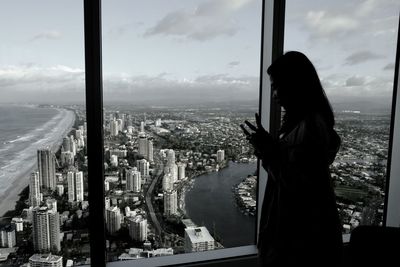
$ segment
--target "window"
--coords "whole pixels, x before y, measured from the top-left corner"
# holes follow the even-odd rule
[[[1,32],[0,73],[1,102],[0,107],[0,185],[0,257],[2,266],[18,266],[25,263],[52,264],[59,266],[68,259],[74,259],[75,263],[87,263],[90,258],[90,252],[88,222],[87,174],[85,162],[86,129],[84,119],[85,109],[81,104],[78,108],[77,102],[83,103],[85,97],[84,93],[85,73],[84,69],[83,12],[82,1],[67,2],[39,1],[32,3],[17,1],[2,1],[0,11]],[[54,256],[49,256],[50,251]]]
[[[317,1],[286,1],[285,51],[293,49],[304,51],[315,64],[328,97],[330,100],[336,116],[336,129],[342,139],[342,145],[335,161],[331,167],[344,233],[348,233],[359,225],[383,225],[384,219],[385,202],[391,119],[394,70],[399,5],[389,1],[378,3],[374,1],[350,1],[321,4]]]
[[[117,7],[112,1],[102,1],[102,22],[104,101],[105,199],[106,237],[107,261],[135,260],[156,257],[250,246],[256,245],[257,185],[257,160],[238,126],[245,120],[254,120],[254,115],[258,110],[259,87],[261,10],[262,1],[239,1],[234,5],[228,1],[202,1],[180,2],[176,5],[162,1],[121,1]]]
[[[90,264],[94,266],[162,266],[227,259],[239,262],[242,257],[256,254],[257,218],[246,215],[253,234],[232,241],[222,237],[219,243],[206,241],[218,238],[220,227],[207,219],[195,218],[201,206],[191,215],[187,204],[188,218],[184,218],[177,188],[190,180],[186,176],[223,167],[227,159],[241,161],[252,156],[244,144],[238,157],[236,148],[240,138],[231,133],[233,125],[253,116],[257,103],[233,108],[224,106],[202,106],[189,101],[190,107],[175,105],[172,111],[166,104],[175,103],[181,95],[163,86],[183,84],[189,88],[195,82],[213,81],[221,88],[227,84],[240,89],[251,84],[240,68],[245,61],[229,57],[238,52],[232,43],[219,48],[220,54],[209,54],[210,45],[222,35],[239,38],[238,30],[249,29],[249,20],[241,20],[259,8],[261,17],[251,18],[255,26],[245,37],[253,36],[256,41],[246,56],[253,59],[245,69],[256,77],[254,69],[261,68],[259,103],[263,126],[274,133],[280,124],[280,110],[270,102],[271,92],[266,70],[273,60],[283,52],[284,28],[286,32],[285,50],[295,49],[307,52],[309,37],[313,40],[310,55],[319,70],[329,97],[334,100],[335,78],[342,78],[342,84],[352,93],[363,85],[383,84],[389,110],[382,115],[364,116],[365,103],[359,108],[334,105],[337,115],[337,128],[344,136],[344,146],[333,169],[344,214],[350,225],[357,222],[357,216],[374,219],[371,223],[400,226],[398,207],[400,171],[395,163],[399,161],[399,76],[399,50],[396,63],[392,62],[398,18],[398,5],[388,2],[378,6],[375,1],[346,2],[341,5],[323,6],[308,1],[303,5],[287,0],[285,21],[285,1],[236,1],[228,9],[244,3],[248,8],[242,17],[214,17],[216,23],[227,18],[226,23],[208,25],[207,31],[202,31],[200,18],[191,18],[188,14],[207,14],[212,17],[221,6],[231,1],[193,1],[176,10],[162,1],[122,1],[117,5],[104,1],[101,15],[100,1],[84,1],[84,34],[80,14],[81,2],[69,3],[44,1],[47,7],[29,4],[23,9],[13,1],[1,7],[0,87],[2,93],[0,103],[0,181],[4,187],[21,172],[25,178],[26,184],[0,188],[1,210],[13,208],[13,203],[3,199],[19,200],[15,209],[0,218],[0,261],[5,264],[44,263],[52,262],[56,266],[67,264]],[[344,60],[345,64],[338,66],[347,70],[345,77],[323,61],[330,34],[344,34],[349,27],[353,36],[360,34],[359,40],[372,33],[381,37],[371,41],[373,50],[383,42],[391,46],[390,56],[387,49],[366,51],[352,56],[351,36],[342,42],[345,53],[332,60]],[[349,162],[349,166],[341,166],[345,153],[361,155],[358,141],[372,143],[377,150],[363,154],[363,164]],[[225,169],[192,179],[193,183],[204,181],[203,189],[207,189],[207,183],[226,182]],[[254,192],[245,191],[252,188],[255,179],[251,178],[233,188],[234,192],[251,193],[246,203],[254,203]],[[257,203],[262,203],[267,176],[263,169],[258,169]],[[185,61],[192,61],[191,53],[202,50],[198,73]],[[351,68],[367,58],[375,62],[351,76]],[[350,179],[366,181],[359,188],[345,187],[342,182]],[[173,46],[179,47],[183,58],[174,58],[173,68],[170,63]],[[223,65],[228,74],[215,75],[218,65],[207,68],[211,61]],[[220,92],[211,90],[190,99],[219,96]],[[83,72],[82,36],[85,36],[85,78]],[[154,95],[163,105],[148,107],[149,101]],[[351,6],[357,16],[350,16],[339,8]],[[255,166],[247,164],[243,176],[254,173]],[[176,235],[173,228],[177,225],[184,229],[183,236]],[[235,147],[228,147],[225,135],[237,142]],[[362,23],[366,15],[373,18],[368,28]],[[17,103],[47,103],[40,106],[8,104]],[[163,48],[161,53],[155,48],[148,54],[144,53],[153,45]],[[86,104],[82,105],[84,80],[86,84]],[[134,255],[151,258],[122,261]],[[261,40],[257,40],[251,32],[261,30]],[[149,84],[158,90],[146,96]],[[75,111],[75,129],[71,132],[72,115]],[[193,188],[185,196],[197,198]],[[29,196],[26,189],[18,196],[18,191],[29,184]],[[33,168],[16,162],[32,162]],[[382,13],[392,15],[383,20],[379,18]],[[191,79],[182,79],[187,73],[193,72]],[[159,67],[154,73],[148,72],[151,66]],[[122,254],[115,245],[128,249]],[[153,4],[162,5],[165,9],[154,9]],[[211,249],[225,243],[225,249]],[[30,211],[29,205],[43,206]],[[393,71],[395,91],[391,91]],[[251,100],[258,99],[256,94],[248,95]],[[241,211],[232,204],[230,211]],[[203,138],[203,142],[191,143],[195,139]],[[363,201],[351,199],[353,193]],[[205,242],[190,242],[201,237]],[[174,256],[156,257],[173,252]],[[233,101],[236,96],[231,93],[228,100]],[[151,23],[147,24],[139,18],[149,19]],[[218,61],[219,56],[226,56],[225,61]],[[181,182],[173,183],[176,174]],[[147,88],[137,95],[136,89]],[[261,54],[256,50],[261,41]],[[188,33],[188,25],[196,30]],[[174,224],[182,220],[186,226]],[[363,170],[354,175],[354,168]],[[235,193],[225,190],[234,199]],[[199,50],[189,49],[194,44]],[[378,83],[381,78],[388,83]],[[369,42],[363,42],[367,50]],[[121,19],[112,15],[121,14]],[[261,205],[257,205],[258,216]]]

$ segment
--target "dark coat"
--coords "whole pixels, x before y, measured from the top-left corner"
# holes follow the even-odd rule
[[[312,115],[303,120],[289,132],[284,134],[278,141],[268,140],[270,149],[262,155],[263,167],[269,172],[269,178],[262,208],[258,246],[262,264],[266,266],[334,266],[341,260],[342,244],[342,225],[340,221],[336,204],[335,195],[329,169],[329,165],[333,162],[340,145],[340,139],[334,130],[328,127],[320,115]]]

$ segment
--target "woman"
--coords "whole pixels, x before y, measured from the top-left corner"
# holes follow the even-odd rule
[[[251,129],[251,134],[242,124],[241,126],[254,148],[256,154],[262,161],[262,166],[268,171],[269,177],[265,199],[262,208],[259,239],[258,244],[262,266],[336,266],[340,263],[342,247],[342,228],[336,205],[335,196],[328,166],[333,162],[340,145],[340,139],[334,130],[334,117],[332,109],[322,87],[315,68],[305,55],[299,52],[288,52],[279,58],[268,68],[267,72],[270,76],[272,90],[275,98],[285,110],[279,138],[275,140],[261,125],[259,114],[255,114],[257,127],[246,121],[247,126]]]

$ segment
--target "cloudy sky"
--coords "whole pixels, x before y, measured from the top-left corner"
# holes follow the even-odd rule
[[[260,52],[261,0],[117,0],[103,0],[103,51],[104,101],[126,101],[134,103],[156,102],[175,103],[230,100],[255,100],[258,96],[258,91]],[[285,39],[285,50],[299,50],[308,55],[316,66],[329,97],[334,101],[365,98],[374,99],[388,99],[392,94],[394,63],[400,2],[396,0],[340,0],[332,1],[310,0],[287,0]],[[84,100],[84,54],[83,31],[83,3],[78,0],[61,1],[41,0],[30,1],[14,0],[1,0],[0,8],[0,102],[55,102]]]

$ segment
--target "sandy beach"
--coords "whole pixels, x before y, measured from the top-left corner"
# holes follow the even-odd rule
[[[58,113],[47,123],[39,128],[37,133],[40,138],[31,144],[13,158],[11,159],[9,164],[1,170],[3,175],[0,178],[0,214],[1,216],[9,210],[13,210],[16,202],[19,198],[19,194],[29,183],[29,174],[37,169],[37,163],[36,154],[38,149],[49,147],[55,152],[56,152],[61,144],[63,138],[70,132],[75,120],[75,115],[73,111],[62,109],[57,109]]]

